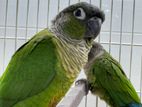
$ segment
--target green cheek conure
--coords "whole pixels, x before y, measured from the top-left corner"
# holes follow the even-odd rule
[[[108,104],[112,107],[142,107],[142,105],[138,96],[133,86],[130,81],[125,74],[120,64],[107,52],[105,50],[100,44],[95,42],[92,47],[90,52],[89,53],[88,58],[88,62],[85,67],[85,72],[87,76],[87,80],[89,87],[90,91],[94,94],[99,96],[102,99]]]
[[[72,84],[83,66],[87,61],[88,54],[90,50],[92,42],[100,32],[101,26],[104,20],[104,13],[98,8],[90,4],[82,2],[70,6],[66,8],[57,15],[53,21],[50,29],[45,29],[38,33],[34,35],[31,39],[18,49],[12,57],[5,71],[1,77],[0,82],[0,107],[55,107],[56,105],[62,98],[69,89]]]

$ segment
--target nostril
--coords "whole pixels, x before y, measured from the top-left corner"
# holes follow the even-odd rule
[[[93,17],[89,19],[91,20],[88,21],[95,21],[99,23],[100,24],[102,24],[103,20],[102,22],[102,19],[96,16]]]
[[[97,20],[99,18],[95,16],[94,19]]]
[[[90,21],[95,21],[99,19],[99,18],[95,16],[91,18],[90,17]]]

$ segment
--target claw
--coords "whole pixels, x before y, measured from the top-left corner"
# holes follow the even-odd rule
[[[87,80],[85,79],[80,79],[76,81],[75,84],[76,86],[80,85],[85,84],[85,95],[87,95],[89,91],[89,85]]]

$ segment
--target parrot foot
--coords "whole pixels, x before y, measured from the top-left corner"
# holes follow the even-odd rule
[[[89,84],[87,80],[88,79],[80,79],[76,81],[75,84],[76,86],[80,85],[85,84],[85,95],[87,95],[89,91]]]

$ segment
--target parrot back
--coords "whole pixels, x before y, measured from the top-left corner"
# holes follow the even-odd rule
[[[31,107],[34,103],[34,107],[44,107],[52,104],[57,102],[65,93],[69,87],[70,85],[70,82],[63,71],[59,65],[60,65],[60,63],[58,59],[58,55],[56,50],[56,46],[54,42],[55,37],[46,29],[38,33],[31,39],[16,51],[7,67],[5,72],[4,73],[1,78],[0,85],[0,107],[10,107],[14,106],[15,107],[19,107],[23,106],[26,107]],[[66,85],[66,83],[69,84],[69,85]],[[62,83],[64,83],[64,87]]]
[[[138,103],[140,103],[140,101],[139,97],[136,92],[133,86],[125,74],[120,64],[107,52],[103,49],[99,50],[105,52],[100,56],[93,60],[92,62],[88,63],[86,70],[87,77],[90,85],[90,89],[92,93],[97,95],[102,99],[106,101],[107,103],[113,107],[123,107],[128,106],[128,104],[133,102]],[[133,104],[129,106],[129,107],[133,107],[133,105]],[[138,107],[136,106],[135,106],[134,107]]]

